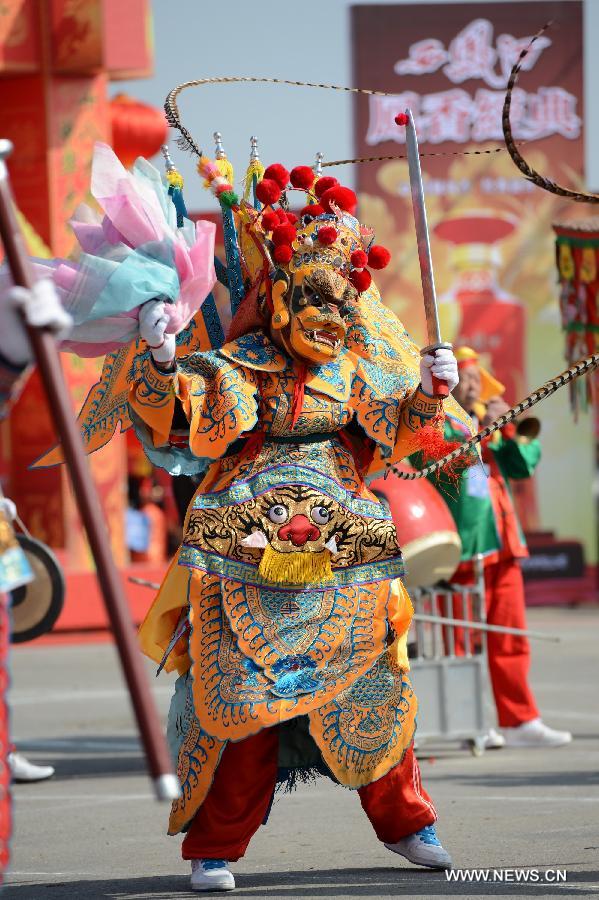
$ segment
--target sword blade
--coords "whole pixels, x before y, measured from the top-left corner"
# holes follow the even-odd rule
[[[405,110],[408,120],[406,127],[406,141],[413,211],[414,215],[418,254],[421,276],[428,341],[429,346],[441,343],[441,339],[432,261],[419,153],[417,137],[412,113],[410,109]]]

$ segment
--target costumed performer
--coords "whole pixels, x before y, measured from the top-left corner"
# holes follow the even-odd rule
[[[483,443],[483,463],[464,469],[457,484],[442,473],[430,479],[440,487],[458,528],[462,544],[462,561],[451,581],[468,584],[473,578],[473,557],[483,554],[487,621],[491,624],[526,630],[524,585],[519,560],[529,555],[509,487],[509,479],[525,479],[532,476],[541,457],[541,446],[536,434],[539,428],[526,429],[537,420],[529,419],[521,423],[520,430],[512,422]],[[490,632],[487,636],[488,663],[500,734],[492,728],[487,737],[487,746],[495,749],[504,745],[519,747],[557,747],[569,743],[572,738],[570,733],[549,728],[542,720],[529,682],[530,646],[526,636]],[[466,346],[456,349],[460,379],[453,396],[482,428],[505,413],[508,407],[502,397],[505,387],[480,365],[478,353]],[[455,420],[445,420],[445,437],[449,442],[462,441],[469,437],[468,431]]]
[[[469,419],[451,397],[443,402],[433,395],[433,375],[455,388],[458,369],[451,349],[422,357],[398,320],[382,303],[370,273],[388,264],[391,255],[355,217],[356,196],[333,178],[319,177],[306,165],[288,172],[280,163],[254,174],[254,203],[239,201],[221,167],[202,156],[197,169],[221,202],[228,267],[216,260],[216,276],[229,289],[231,314],[224,339],[224,316],[210,293],[215,273],[206,245],[195,254],[194,318],[182,314],[174,324],[184,264],[173,274],[172,229],[175,213],[191,241],[194,232],[184,214],[178,173],[168,168],[166,185],[143,159],[127,174],[106,146],[96,147],[91,189],[105,212],[102,221],[80,216],[75,231],[85,250],[78,269],[55,266],[66,309],[100,310],[91,330],[82,316],[70,340],[79,351],[112,334],[102,317],[123,291],[130,311],[116,319],[122,347],[106,357],[102,377],[90,393],[79,418],[88,452],[106,444],[117,428],[133,424],[151,462],[175,474],[201,478],[185,519],[183,542],[139,631],[143,651],[168,671],[180,673],[169,715],[169,736],[183,792],[171,810],[169,834],[185,833],[181,853],[191,862],[193,890],[230,890],[236,885],[228,864],[241,858],[268,811],[280,772],[293,782],[317,771],[356,791],[380,841],[415,864],[444,869],[452,864],[435,831],[436,810],[423,785],[413,750],[417,702],[407,675],[406,637],[413,611],[402,581],[402,558],[390,512],[364,483],[415,450],[438,449],[445,415],[455,416],[467,429]],[[292,190],[301,195],[299,216],[288,211]],[[39,463],[59,462],[57,449]]]
[[[327,178],[314,181],[307,166],[291,173],[291,184],[306,179],[310,200],[298,219],[273,206],[281,191],[268,192],[270,180],[287,187],[289,174],[280,165],[269,167],[257,193],[268,205],[261,212],[247,204],[239,209],[237,230],[249,288],[221,350],[175,359],[175,336],[165,334],[167,319],[163,303],[145,304],[140,314],[140,334],[150,348],[130,385],[131,418],[151,460],[174,471],[206,472],[187,513],[182,546],[140,631],[143,650],[158,662],[171,644],[166,666],[181,673],[168,723],[183,791],[172,811],[169,833],[186,832],[182,855],[192,863],[192,887],[197,890],[234,888],[228,863],[240,859],[271,806],[279,766],[295,755],[295,768],[314,766],[357,793],[380,841],[415,863],[442,869],[452,864],[435,833],[436,812],[423,786],[413,751],[416,699],[408,679],[405,640],[413,611],[401,582],[402,558],[389,512],[365,485],[365,477],[419,445],[422,429],[442,429],[443,404],[432,395],[432,374],[455,387],[458,372],[450,350],[422,359],[395,317],[381,304],[367,267],[389,258],[353,216],[356,195]]]

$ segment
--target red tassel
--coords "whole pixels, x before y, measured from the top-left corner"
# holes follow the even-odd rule
[[[307,375],[307,366],[301,362],[298,367],[298,373],[294,388],[291,408],[292,416],[292,429],[294,428],[301,414],[303,407],[305,388],[305,383]]]
[[[444,436],[443,431],[429,424],[418,431],[415,436],[416,446],[415,451],[422,451],[424,460],[424,466],[437,461],[461,446],[463,442],[447,441]],[[442,472],[450,480],[457,482],[464,470],[480,460],[475,451],[471,451],[443,467]]]

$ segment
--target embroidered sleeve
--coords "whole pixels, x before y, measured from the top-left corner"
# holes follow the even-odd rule
[[[418,386],[404,401],[398,411],[397,426],[394,433],[394,442],[392,447],[378,446],[368,470],[369,479],[384,475],[388,470],[387,463],[394,464],[399,462],[422,448],[422,428],[433,428],[442,438],[444,421],[443,401],[437,399],[428,395]]]
[[[184,360],[179,376],[179,390],[185,412],[190,424],[190,448],[195,456],[217,459],[225,452],[228,446],[240,436],[252,430],[258,421],[258,405],[257,400],[258,378],[256,371],[225,359],[216,354],[205,354]]]
[[[444,420],[443,407],[442,401],[425,393],[420,385],[405,402],[402,407],[396,441],[396,446],[403,442],[410,443],[417,432],[424,427],[431,426],[442,433]]]
[[[432,425],[441,431],[443,427],[443,409],[441,401],[427,395],[419,386],[419,372],[411,367],[397,363],[392,367],[361,360],[353,380],[351,401],[357,420],[367,435],[375,442],[382,457],[400,459],[412,452],[417,441],[417,434],[423,428]]]
[[[168,443],[179,389],[179,371],[165,372],[157,368],[149,352],[142,361],[129,390],[129,402],[132,409],[145,424],[149,428],[154,446],[159,447]]]
[[[143,361],[136,379],[130,387],[130,404],[134,413],[143,423],[149,431],[154,448],[167,446],[181,448],[183,441],[195,458],[217,460],[226,450],[228,446],[244,433],[251,430],[257,422],[257,378],[255,372],[229,361],[213,352],[196,354],[178,361],[176,371],[166,372],[159,370],[149,356]],[[183,434],[181,429],[172,427],[178,401],[188,424],[188,434]]]

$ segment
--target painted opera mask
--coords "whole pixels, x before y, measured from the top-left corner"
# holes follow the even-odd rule
[[[272,335],[276,343],[281,345],[295,358],[309,365],[322,365],[337,358],[343,346],[347,329],[345,317],[352,302],[356,299],[357,291],[338,271],[330,267],[308,265],[288,273],[278,269],[273,278],[272,296],[274,309],[271,320]]]

